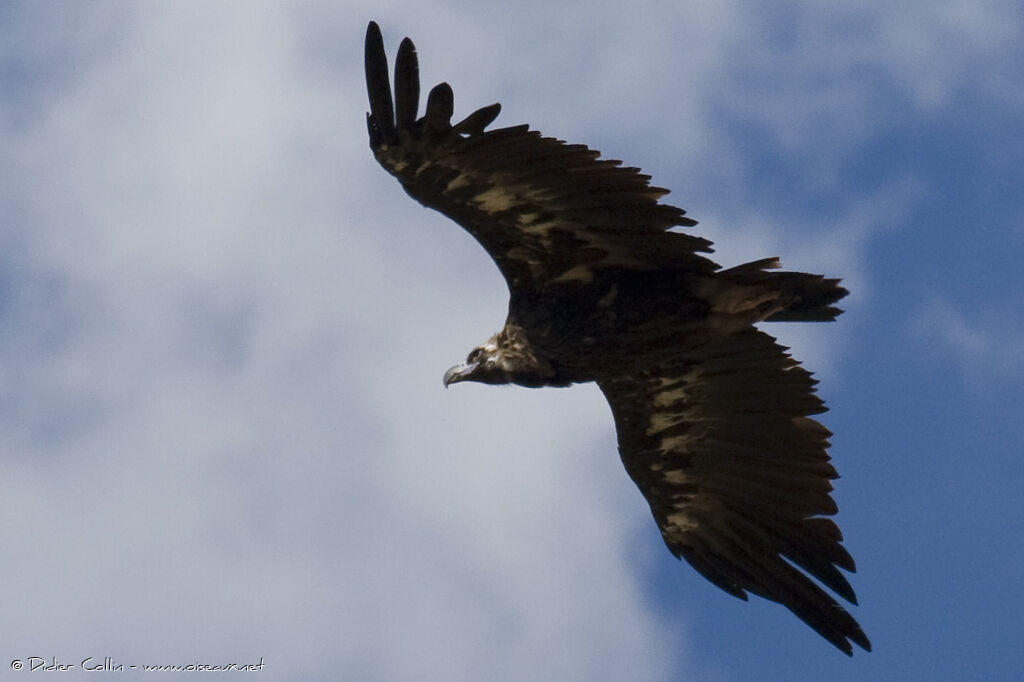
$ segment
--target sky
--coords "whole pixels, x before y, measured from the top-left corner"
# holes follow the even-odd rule
[[[0,679],[24,679],[39,661],[73,666],[60,679],[79,679],[85,665],[125,665],[119,679],[149,679],[141,665],[257,665],[277,680],[1010,680],[1024,667],[1024,503],[1024,290],[1020,286],[1024,231],[1024,16],[1012,1],[715,2],[368,2],[8,2],[0,3],[0,599]],[[366,143],[362,40],[369,19],[380,22],[390,56],[406,34],[416,40],[425,88],[445,79],[455,88],[456,118],[495,100],[504,105],[496,126],[522,123],[642,167],[693,217],[723,266],[778,255],[786,267],[841,277],[851,292],[835,325],[767,325],[821,381],[833,443],[839,523],[857,564],[855,614],[875,647],[846,658],[780,606],[753,597],[746,604],[718,590],[666,550],[641,496],[621,469],[609,409],[594,386],[540,390],[463,384],[444,390],[441,375],[503,324],[508,292],[491,260],[459,226],[415,204],[374,161]],[[178,672],[173,679],[212,679],[217,673]]]

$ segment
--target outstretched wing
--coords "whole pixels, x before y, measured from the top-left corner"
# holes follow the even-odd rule
[[[837,567],[854,572],[854,561],[840,543],[842,535],[834,522],[824,517],[836,513],[830,480],[838,478],[826,452],[830,432],[809,416],[826,410],[814,391],[815,380],[768,335],[753,328],[734,336],[714,338],[647,372],[598,382],[613,410],[621,456],[628,472],[646,498],[669,549],[726,592],[745,600],[747,591],[785,605],[812,628],[847,654],[852,654],[851,641],[870,651],[870,642],[854,618],[794,565],[804,570],[851,603],[857,603],[852,588]]]
[[[675,226],[695,225],[680,208],[657,202],[668,190],[650,186],[649,177],[614,160],[599,159],[599,151],[542,136],[525,125],[484,131],[501,110],[498,103],[478,110],[452,126],[453,94],[446,82],[435,87],[429,94],[424,116],[418,119],[419,79],[416,51],[408,37],[401,42],[396,62],[394,101],[389,83],[387,62],[378,25],[372,21],[367,30],[365,49],[366,75],[371,111],[368,115],[370,146],[381,165],[397,178],[412,197],[458,222],[479,241],[495,261],[511,288],[541,289],[553,282],[573,280],[590,281],[597,269],[611,267],[646,269],[671,266],[711,272],[718,266],[695,252],[711,250],[707,240],[667,230]]]

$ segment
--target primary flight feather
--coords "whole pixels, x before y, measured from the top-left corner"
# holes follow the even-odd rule
[[[460,223],[492,256],[510,288],[506,326],[444,375],[445,385],[463,381],[542,387],[596,381],[612,408],[622,463],[648,502],[668,549],[726,592],[745,600],[749,592],[780,603],[845,653],[852,654],[852,642],[869,651],[870,642],[854,618],[806,574],[854,604],[857,598],[841,570],[856,569],[831,516],[838,511],[830,495],[836,474],[827,454],[829,432],[811,416],[826,410],[814,391],[815,380],[773,338],[753,326],[762,321],[832,321],[841,311],[832,305],[847,293],[834,278],[778,270],[778,259],[767,258],[724,270],[706,257],[711,242],[672,230],[697,224],[676,207],[658,202],[668,191],[649,185],[650,177],[585,147],[542,136],[525,125],[486,130],[500,112],[498,103],[485,107],[452,125],[453,92],[445,82],[430,90],[422,117],[416,49],[407,37],[399,46],[392,91],[380,28],[371,21],[366,34],[365,60],[370,109],[367,120],[371,148],[378,162],[399,181],[410,196]]]

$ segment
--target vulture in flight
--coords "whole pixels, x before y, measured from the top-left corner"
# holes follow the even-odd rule
[[[854,643],[869,651],[871,644],[856,620],[810,577],[853,604],[856,594],[841,570],[856,570],[838,527],[829,517],[838,511],[830,493],[837,474],[827,453],[830,432],[812,417],[826,409],[814,390],[815,380],[756,322],[832,322],[841,311],[833,305],[848,293],[835,278],[777,270],[780,261],[770,257],[723,270],[702,254],[711,252],[710,241],[673,230],[697,224],[678,208],[658,201],[668,191],[649,184],[650,177],[586,147],[543,136],[526,125],[489,129],[501,106],[485,106],[453,125],[453,90],[444,82],[430,90],[423,115],[418,117],[420,90],[416,48],[407,37],[398,48],[392,92],[380,29],[371,21],[366,34],[365,63],[370,109],[367,119],[370,147],[377,161],[420,203],[443,213],[466,229],[487,250],[507,282],[510,298],[506,326],[444,374],[444,385],[466,381],[539,387],[596,382],[612,409],[622,464],[647,501],[668,549],[730,595],[746,600],[748,592],[779,603],[849,656]]]

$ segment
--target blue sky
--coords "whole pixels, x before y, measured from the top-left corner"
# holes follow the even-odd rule
[[[1,674],[13,659],[111,657],[127,665],[266,662],[275,679],[1014,680],[1021,669],[1024,464],[1024,290],[1019,285],[1024,244],[1024,21],[1015,2],[811,2],[551,3],[309,2],[7,3],[0,5],[0,529]],[[847,659],[777,604],[733,600],[669,555],[617,456],[609,411],[594,386],[542,391],[463,385],[444,391],[440,376],[503,323],[507,291],[493,264],[460,227],[414,204],[372,159],[365,139],[362,38],[371,17],[381,24],[390,55],[405,34],[417,41],[425,86],[446,79],[455,89],[456,115],[501,100],[500,126],[522,122],[641,167],[700,223],[693,231],[716,241],[716,260],[725,265],[777,254],[787,267],[841,276],[852,292],[836,325],[769,326],[820,379],[834,444],[840,524],[859,569],[851,579],[862,604],[853,609],[876,648]]]

